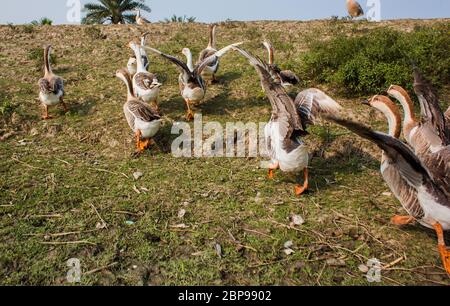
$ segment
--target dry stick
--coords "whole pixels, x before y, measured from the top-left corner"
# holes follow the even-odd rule
[[[95,207],[92,203],[88,202],[90,205],[92,207],[99,218],[104,226],[107,228],[108,228],[108,226],[106,222],[104,220],[100,215],[96,208]]]
[[[381,268],[384,270],[386,270],[394,266],[405,259],[405,257],[403,256],[395,260],[383,267]]]
[[[20,160],[15,157],[11,157],[11,159],[24,165],[28,167],[29,168],[39,170],[47,171],[47,169],[42,168],[33,166]]]
[[[322,269],[321,269],[319,274],[316,280],[317,284],[320,286],[322,286],[320,282],[320,280],[322,276],[324,270],[327,264],[325,263],[324,262]]]
[[[306,230],[301,229],[288,225],[281,223],[271,219],[266,219],[266,220],[275,224],[279,226],[284,227],[288,229],[294,230],[302,233],[306,233],[310,232],[324,239],[326,238],[321,234],[314,230],[308,229],[304,229]]]
[[[60,214],[45,214],[43,215],[35,215],[27,216],[27,218],[60,218],[64,217]]]
[[[40,244],[49,245],[62,245],[79,244],[87,244],[96,246],[95,245],[97,244],[88,241],[82,240],[84,241],[74,241],[58,242],[59,241],[53,242],[39,242]]]
[[[79,231],[70,232],[56,233],[51,233],[37,234],[29,233],[31,234],[26,234],[26,236],[47,236],[55,238],[60,237],[72,235],[74,235],[98,231],[96,228],[95,230]]]
[[[135,213],[124,211],[113,211],[113,213],[120,214],[135,216],[140,216],[140,214],[139,213]]]
[[[240,247],[244,247],[243,248],[251,250],[257,253],[257,250],[254,248],[243,244],[235,238],[232,234],[230,230],[229,230],[225,233],[229,233],[228,234],[234,243]],[[221,227],[222,231],[224,231],[224,232],[226,231],[222,228]]]
[[[114,262],[106,266],[98,268],[88,271],[82,274],[87,275],[93,274],[100,271],[105,270],[114,266],[118,264],[117,262]]]
[[[243,230],[250,233],[258,234],[262,236],[276,240],[276,238],[270,235],[254,230],[245,228]]]
[[[285,258],[287,259],[283,259],[278,261],[266,262],[268,263],[263,263],[256,265],[250,265],[249,268],[255,268],[269,265],[285,262],[290,260],[290,258]]]
[[[57,160],[70,166],[72,166],[70,163],[64,160],[58,158],[54,158]]]

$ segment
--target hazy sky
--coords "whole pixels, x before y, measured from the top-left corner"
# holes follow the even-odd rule
[[[347,16],[345,0],[219,0],[147,0],[146,3],[152,8],[153,12],[145,16],[152,21],[159,21],[174,14],[181,15],[195,16],[200,22],[214,22],[228,19],[239,20],[303,20],[328,18],[332,16]],[[10,22],[20,24],[44,17],[52,19],[56,24],[69,23],[66,18],[68,9],[66,5],[67,1],[78,1],[76,0],[21,0],[3,1],[0,16],[0,24],[5,24]],[[381,19],[414,18],[450,18],[450,0],[379,0],[381,4]],[[369,0],[359,0],[364,9]],[[82,4],[98,1],[92,0],[80,0]]]

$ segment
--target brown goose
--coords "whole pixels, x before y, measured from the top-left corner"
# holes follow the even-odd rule
[[[205,68],[210,64],[215,62],[226,53],[234,46],[237,46],[243,43],[237,43],[228,46],[218,51],[198,64],[194,67],[192,63],[192,54],[188,48],[184,48],[183,52],[187,57],[187,64],[173,56],[165,54],[160,51],[149,47],[146,48],[160,55],[177,65],[181,69],[181,73],[179,76],[179,82],[181,94],[185,101],[187,109],[186,119],[189,121],[193,119],[194,115],[191,109],[191,105],[198,103],[204,99],[206,91],[206,84],[201,75]]]
[[[265,135],[267,150],[272,160],[272,164],[269,167],[269,178],[273,178],[273,171],[279,168],[284,172],[298,173],[304,170],[304,181],[303,185],[296,185],[295,190],[295,195],[302,195],[308,188],[308,165],[309,161],[308,148],[301,137],[307,134],[306,129],[308,124],[313,124],[315,120],[315,116],[321,113],[337,113],[341,108],[338,104],[325,94],[317,89],[310,89],[300,93],[294,102],[286,92],[282,85],[279,75],[266,63],[260,59],[253,56],[246,51],[237,47],[233,48],[239,52],[248,59],[251,65],[255,68],[259,75],[262,86],[272,106],[272,116],[265,128]]]
[[[207,48],[200,53],[199,58],[197,64],[200,63],[217,52],[216,45],[216,31],[217,25],[213,24],[209,26],[209,42]],[[218,57],[216,61],[206,66],[202,73],[202,77],[205,79],[211,79],[212,84],[217,81],[215,76],[219,68],[220,63]]]
[[[64,93],[64,82],[62,78],[54,74],[51,67],[50,62],[50,57],[52,46],[50,45],[44,48],[44,68],[45,70],[44,77],[40,79],[38,83],[40,91],[39,96],[40,100],[44,107],[44,113],[42,118],[45,120],[53,118],[48,114],[48,107],[61,103],[63,107],[65,112],[69,111],[63,99]]]
[[[414,205],[410,209],[414,208],[414,216],[420,224],[429,228],[434,228],[437,234],[438,240],[438,247],[443,263],[445,269],[450,276],[450,253],[447,249],[444,239],[443,230],[450,230],[450,198],[442,190],[441,186],[431,177],[427,168],[421,162],[408,146],[396,139],[388,135],[379,132],[375,132],[368,128],[360,124],[334,117],[327,118],[345,127],[351,131],[377,145],[384,153],[385,162],[397,171],[390,171],[384,175],[395,177],[400,175],[401,179],[397,183],[392,185],[394,194],[401,190],[399,199],[408,198],[416,198],[419,204],[421,209]],[[401,180],[407,183],[406,188],[402,190]],[[408,220],[400,220],[406,223]],[[411,187],[415,190],[411,192]]]
[[[264,40],[263,44],[266,48],[268,52],[269,56],[269,62],[268,62],[271,67],[271,69],[275,71],[279,76],[282,82],[283,87],[287,88],[291,86],[296,85],[300,82],[300,80],[297,75],[293,72],[289,70],[281,70],[274,62],[274,50],[273,45],[269,42]]]
[[[422,117],[421,122],[417,120],[414,114],[413,103],[407,92],[403,88],[393,85],[387,92],[402,104],[404,111],[404,118],[403,129],[404,137],[411,146],[420,160],[421,160],[430,172],[432,177],[441,187],[446,194],[450,195],[450,148],[444,116],[439,106],[436,96],[429,85],[416,71],[415,76],[415,89],[421,105],[421,110]]]
[[[415,220],[422,218],[424,214],[417,197],[417,190],[408,184],[402,177],[397,164],[392,162],[388,155],[383,150],[381,161],[381,173],[385,181],[398,200],[399,200],[404,209],[408,212],[409,216],[394,216],[391,221],[396,225],[403,225],[411,223]],[[388,122],[389,132],[388,131],[389,136],[398,139],[401,133],[401,116],[398,107],[387,96],[376,95],[372,99],[362,102],[378,110],[384,114]]]
[[[352,18],[357,18],[364,15],[364,12],[361,6],[357,1],[353,0],[348,0],[346,1],[347,5],[347,9],[349,14]]]
[[[147,104],[135,96],[130,75],[126,69],[122,69],[116,72],[116,76],[126,84],[127,90],[127,102],[125,103],[123,108],[125,116],[130,127],[135,134],[136,138],[137,153],[141,153],[155,142],[152,139],[158,132],[162,124],[162,120],[158,112]]]

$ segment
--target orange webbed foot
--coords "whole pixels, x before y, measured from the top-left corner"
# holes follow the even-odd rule
[[[407,225],[412,223],[415,222],[415,218],[411,216],[399,216],[397,215],[391,218],[391,223],[395,225],[400,226]]]

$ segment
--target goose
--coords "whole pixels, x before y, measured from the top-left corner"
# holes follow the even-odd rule
[[[423,79],[418,72],[415,72],[415,82],[414,87],[421,105],[421,110],[422,118],[419,122],[414,115],[413,103],[407,92],[399,86],[394,85],[389,88],[388,93],[400,102],[404,110],[403,134],[408,143],[413,149],[415,153],[428,169],[433,179],[438,182],[446,194],[450,195],[450,139],[443,112],[441,110],[436,96],[433,92],[428,82]]]
[[[353,0],[348,0],[346,1],[347,5],[347,9],[349,14],[352,18],[357,18],[364,15],[364,12],[361,6],[357,1]]]
[[[445,244],[443,231],[450,230],[450,197],[443,192],[441,187],[430,175],[428,170],[410,148],[398,139],[383,133],[373,131],[369,128],[361,124],[346,120],[334,116],[328,116],[327,119],[331,120],[345,127],[360,136],[374,143],[383,151],[384,161],[382,168],[385,177],[391,176],[392,180],[389,184],[395,194],[399,196],[399,200],[408,199],[411,201],[405,202],[401,202],[403,206],[408,209],[414,219],[424,226],[435,230],[438,238],[438,249],[445,269],[450,276],[450,253]],[[397,221],[408,223],[407,218]],[[413,206],[408,207],[409,203]],[[383,167],[389,167],[384,170]]]
[[[149,21],[143,17],[142,17],[139,9],[137,9],[136,12],[137,12],[135,20],[136,22],[136,24],[141,25],[149,24],[151,22]]]
[[[144,66],[144,63],[142,59],[142,48],[134,42],[130,42],[129,46],[135,53],[137,64],[137,73],[133,77],[133,86],[135,94],[145,102],[150,103],[158,110],[158,100],[160,89],[162,85],[158,80],[156,75],[147,71]]]
[[[209,42],[207,48],[203,50],[202,51],[199,56],[198,63],[213,55],[217,52],[216,45],[216,30],[217,24],[213,24],[209,26]],[[216,82],[216,78],[215,76],[219,68],[219,59],[217,59],[217,60],[209,65],[206,66],[202,73],[202,77],[205,79],[211,79],[211,83],[212,83]]]
[[[155,142],[152,139],[157,133],[162,125],[163,120],[157,111],[141,100],[134,94],[131,78],[127,70],[125,69],[121,69],[116,72],[116,77],[120,79],[125,83],[127,90],[127,100],[123,107],[124,114],[131,129],[135,134],[136,140],[137,153],[141,153]]]
[[[177,65],[181,69],[181,73],[179,76],[179,82],[181,94],[185,101],[187,109],[186,120],[191,121],[194,117],[191,107],[191,105],[201,102],[205,96],[207,87],[205,82],[201,75],[205,67],[216,61],[229,51],[234,46],[242,45],[242,41],[223,48],[194,66],[193,64],[191,51],[187,48],[183,48],[183,53],[187,58],[187,63],[185,63],[174,56],[168,55],[154,48],[146,47],[149,50],[156,53]]]
[[[396,197],[400,202],[404,209],[408,212],[408,216],[394,216],[391,220],[392,223],[396,225],[403,225],[411,223],[423,216],[423,211],[417,198],[417,191],[411,186],[402,177],[397,164],[392,162],[388,155],[383,150],[381,161],[381,174],[387,184]],[[399,109],[393,101],[386,96],[376,95],[372,99],[361,102],[383,113],[387,120],[389,130],[388,135],[396,139],[399,139],[401,134],[401,117]]]
[[[44,113],[42,117],[45,121],[52,118],[48,113],[48,107],[61,103],[66,113],[68,110],[67,106],[64,102],[63,97],[65,93],[64,90],[64,82],[62,78],[54,74],[51,67],[50,62],[50,58],[52,47],[53,46],[49,45],[44,48],[44,77],[40,79],[38,83],[40,90],[39,94],[39,98],[41,102],[44,107]]]
[[[277,72],[282,82],[283,87],[287,89],[293,85],[297,85],[300,81],[300,80],[296,74],[289,70],[284,70],[282,71],[274,62],[274,50],[273,45],[269,42],[264,40],[263,44],[266,48],[268,52],[269,60],[269,64],[274,71]]]
[[[136,74],[137,70],[137,61],[135,56],[133,56],[129,58],[127,65],[127,69],[130,76],[134,76]]]
[[[302,137],[307,134],[306,128],[311,124],[315,124],[315,117],[321,113],[327,113],[331,114],[339,112],[341,108],[337,103],[324,93],[317,89],[308,89],[298,94],[297,98],[293,101],[282,86],[279,76],[270,66],[262,60],[253,56],[246,51],[238,47],[232,47],[249,60],[250,64],[255,68],[260,78],[261,84],[272,106],[272,113],[271,118],[265,129],[265,136],[267,151],[272,160],[269,166],[269,178],[272,179],[275,170],[279,168],[283,172],[295,173],[304,172],[304,181],[303,185],[295,185],[295,193],[298,197],[308,189],[308,165],[309,161],[308,148]]]

